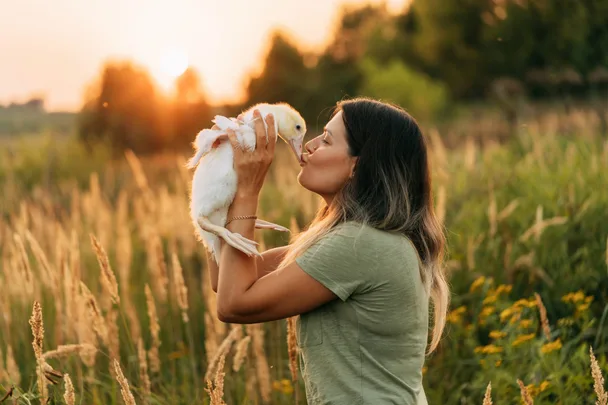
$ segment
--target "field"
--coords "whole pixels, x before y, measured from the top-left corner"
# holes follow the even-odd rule
[[[188,191],[191,174],[184,167],[187,155],[168,155],[140,158],[129,152],[114,159],[102,146],[89,154],[69,136],[52,142],[53,137],[36,135],[19,142],[0,140],[0,257],[0,399],[12,389],[6,404],[113,404],[130,403],[129,391],[137,404],[210,404],[207,377],[212,381],[212,394],[229,404],[305,404],[303,381],[293,364],[297,353],[286,320],[244,327],[224,324],[216,320],[214,296],[207,279],[204,249],[195,240],[188,213]],[[608,369],[608,135],[601,133],[595,111],[573,109],[523,121],[510,136],[479,136],[456,130],[425,128],[432,148],[436,210],[446,225],[449,253],[446,261],[454,294],[445,335],[439,350],[426,361],[424,382],[429,404],[481,404],[489,382],[493,400],[499,404],[520,404],[523,398],[520,383],[535,404],[593,404],[604,389],[601,377]],[[279,147],[260,201],[261,217],[297,230],[306,226],[321,202],[294,181],[299,166]],[[289,238],[278,232],[257,233],[263,248],[286,244]],[[70,380],[76,399],[63,394]]]

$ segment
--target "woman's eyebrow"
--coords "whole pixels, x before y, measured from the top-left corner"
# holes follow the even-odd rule
[[[323,128],[325,132],[326,132],[331,136],[333,137],[333,133],[332,135],[331,131],[328,130],[326,126],[323,127],[325,128]]]

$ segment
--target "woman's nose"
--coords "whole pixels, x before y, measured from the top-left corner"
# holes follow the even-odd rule
[[[305,144],[305,148],[309,154],[314,152],[315,148],[313,147],[316,138],[312,140],[311,140]]]
[[[309,154],[314,152],[317,148],[318,146],[319,136],[317,136],[305,144],[305,148],[308,152]]]

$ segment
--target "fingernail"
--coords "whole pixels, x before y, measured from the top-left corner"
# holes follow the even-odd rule
[[[273,117],[272,113],[269,113],[267,116],[267,118],[272,119]]]

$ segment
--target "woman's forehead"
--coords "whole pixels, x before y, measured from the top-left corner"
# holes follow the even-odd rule
[[[326,129],[327,129],[335,136],[344,136],[344,133],[346,129],[344,125],[342,114],[344,112],[340,111],[339,112],[335,114],[333,118],[326,124]]]

